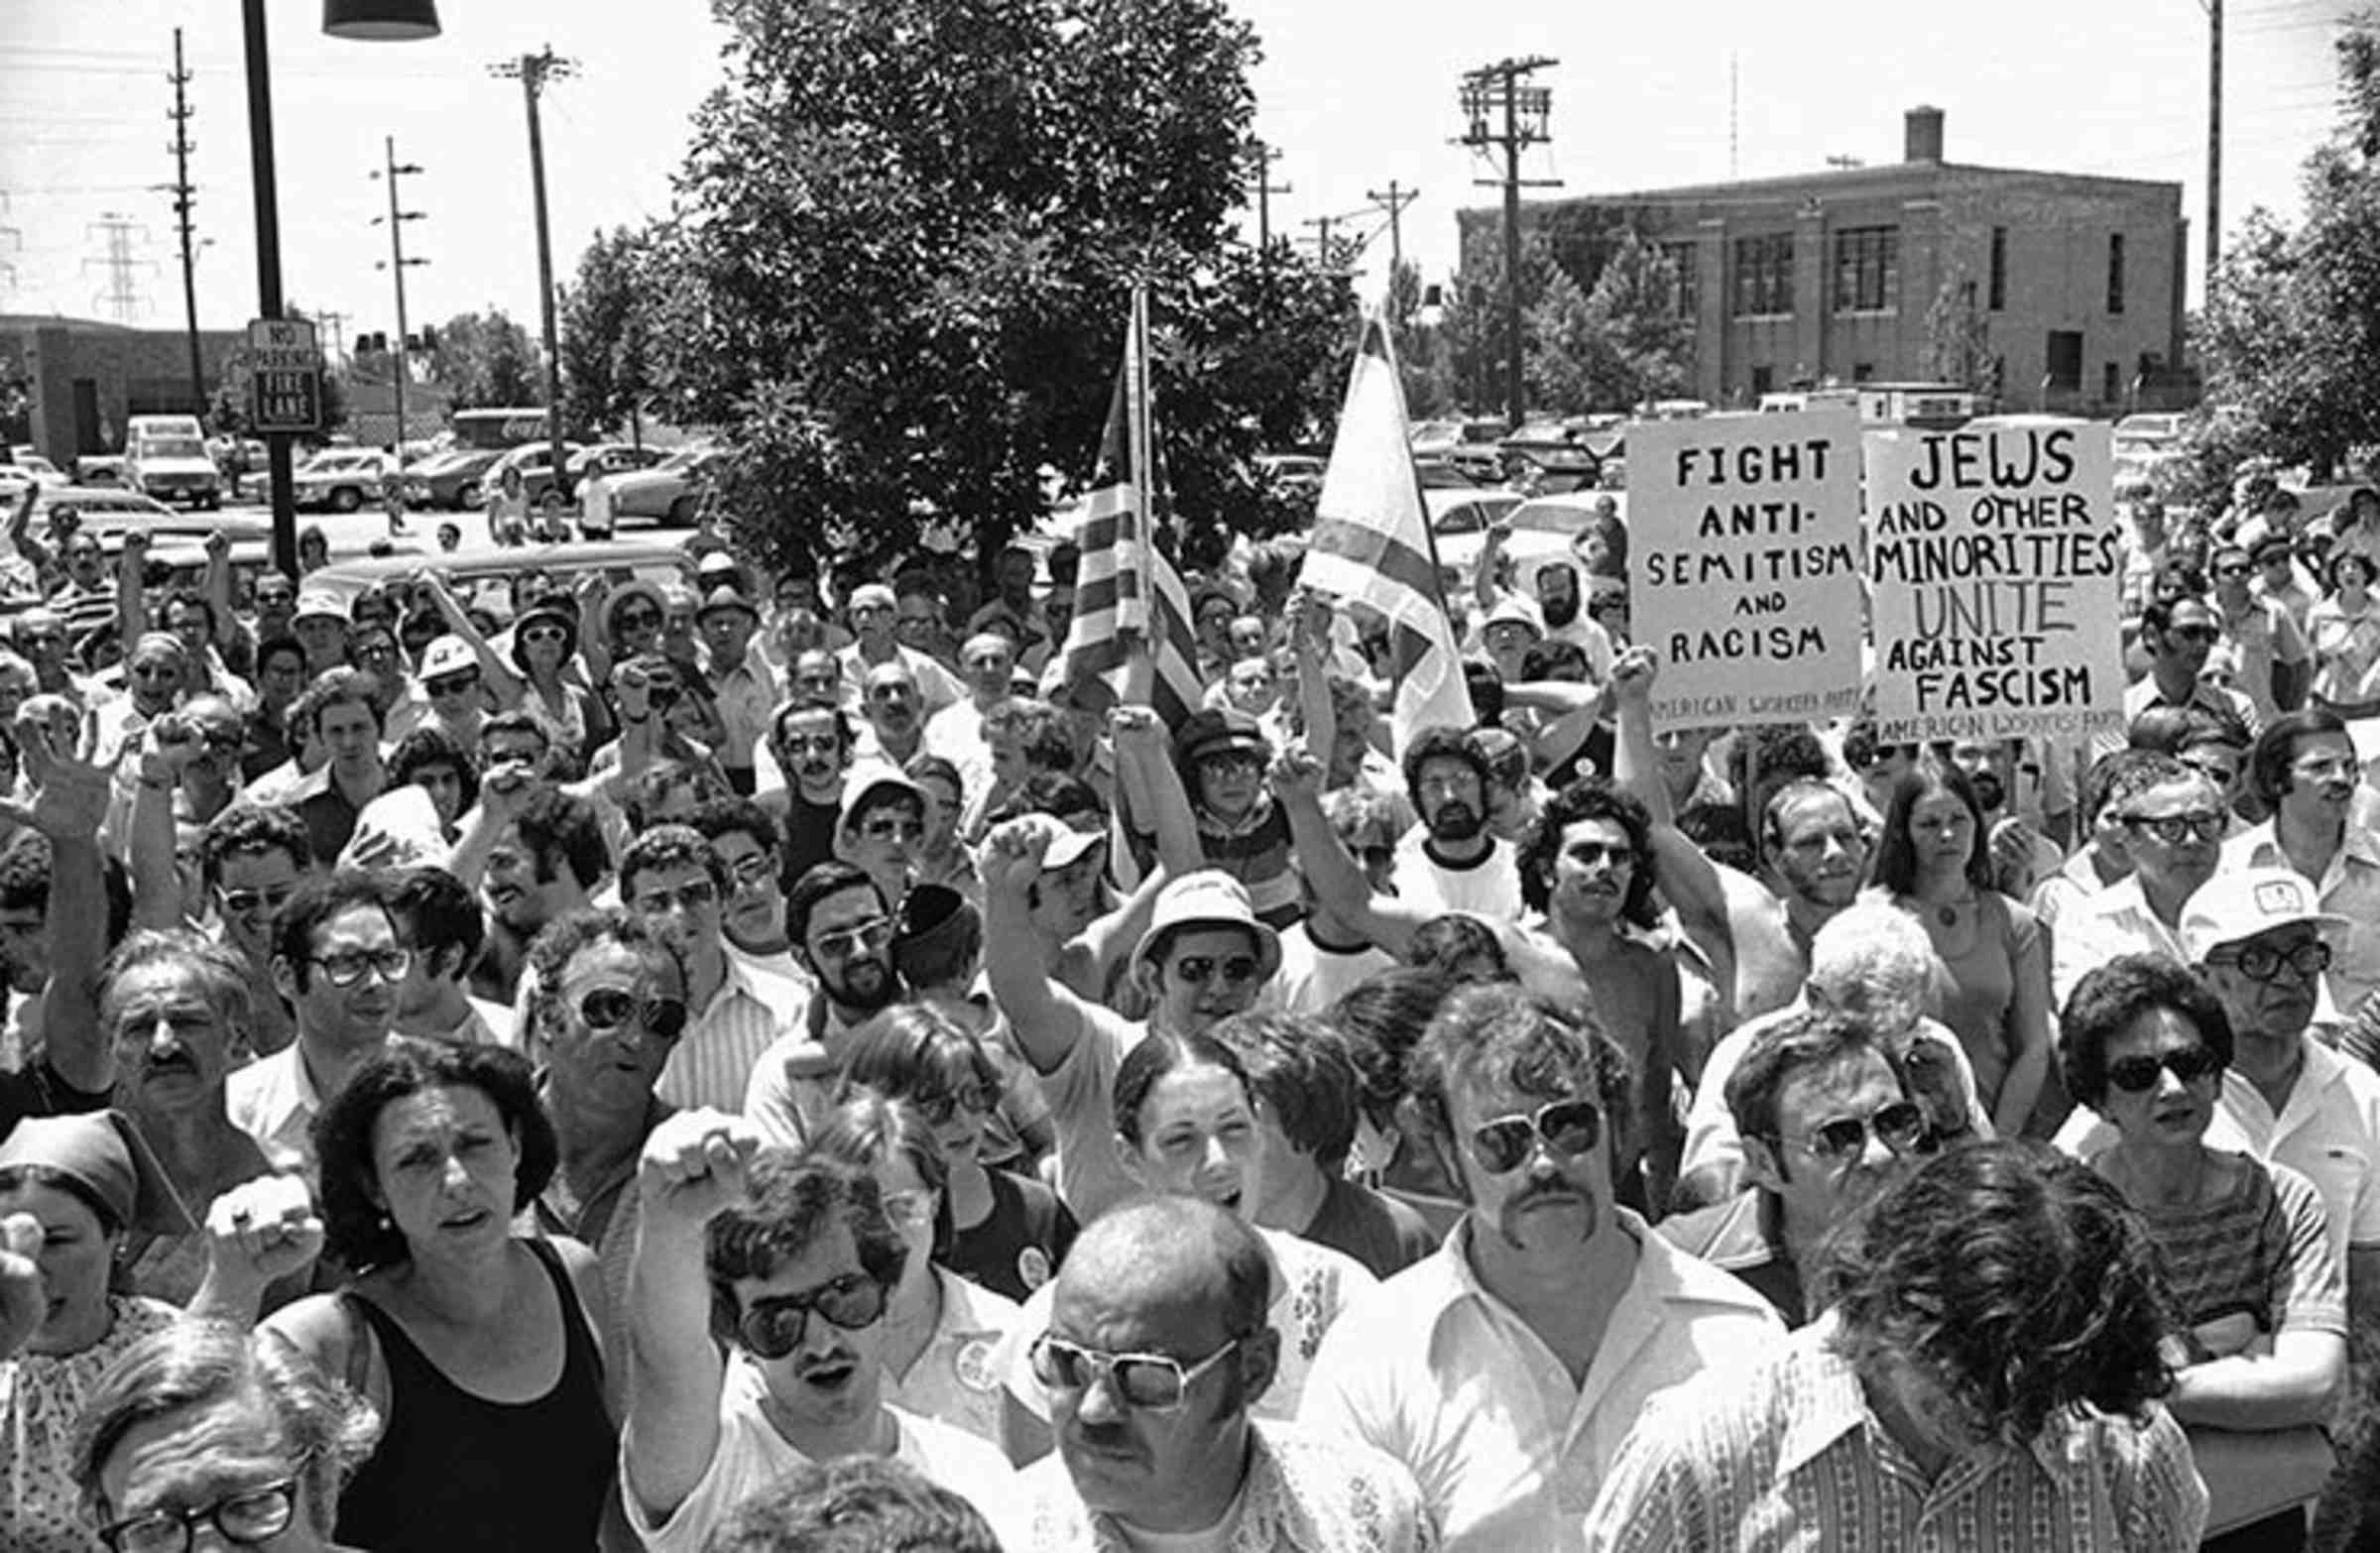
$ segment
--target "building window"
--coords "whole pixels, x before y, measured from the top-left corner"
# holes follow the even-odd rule
[[[1762,365],[1752,367],[1750,392],[1752,399],[1756,402],[1773,392],[1774,376],[1772,366]]]
[[[1853,368],[1852,379],[1855,384],[1866,383],[1874,378],[1875,364],[1871,362],[1856,362]]]
[[[2045,356],[2047,387],[2051,392],[2080,393],[2082,385],[2083,350],[2083,337],[2081,331],[2052,330],[2047,333]]]
[[[1899,298],[1898,229],[1891,227],[1847,228],[1837,233],[1835,243],[1832,309],[1836,312],[1883,312],[1897,309]]]
[[[2101,398],[2102,404],[2112,406],[2120,402],[2122,391],[2119,365],[2114,362],[2103,363]]]
[[[1994,226],[1991,232],[1989,258],[1988,309],[1992,311],[2004,310],[2006,306],[2007,289],[2007,247],[2008,229],[2004,226]]]
[[[1791,316],[1794,310],[1793,234],[1787,233],[1739,239],[1734,244],[1733,314],[1738,317]]]
[[[1699,281],[1697,244],[1690,242],[1660,244],[1661,255],[1672,267],[1673,272],[1670,298],[1672,316],[1692,320],[1699,316]]]
[[[2108,242],[2108,257],[2106,310],[2110,315],[2120,315],[2124,312],[2125,295],[2125,240],[2122,234],[2110,234]]]

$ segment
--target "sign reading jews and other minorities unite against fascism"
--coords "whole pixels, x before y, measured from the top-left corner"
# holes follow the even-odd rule
[[[1652,648],[1662,663],[1651,708],[1658,727],[1828,721],[1855,710],[1860,686],[1859,425],[1848,409],[1634,423],[1626,434],[1634,640]]]
[[[1870,434],[1865,450],[1877,692],[1875,712],[1883,742],[2029,736],[2067,739],[2120,726],[2123,684],[2120,634],[2121,539],[2112,497],[2111,430],[2106,424],[2043,421],[1935,432],[1895,431]]]

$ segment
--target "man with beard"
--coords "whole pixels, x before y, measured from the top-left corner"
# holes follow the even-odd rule
[[[776,709],[771,741],[774,758],[787,783],[762,799],[781,804],[785,834],[785,865],[788,876],[798,878],[810,868],[834,858],[836,824],[841,811],[844,774],[851,762],[853,737],[849,722],[837,707],[794,701]]]
[[[865,689],[868,672],[878,665],[896,660],[905,664],[919,687],[927,715],[959,701],[965,692],[957,679],[933,657],[902,644],[895,636],[898,602],[891,588],[880,583],[868,583],[854,590],[847,605],[855,640],[837,654],[842,675],[842,699],[857,700]]]
[[[1237,1216],[1192,1197],[1136,1201],[1105,1216],[1078,1240],[1057,1279],[1047,1330],[1030,1344],[1031,1369],[1049,1397],[1056,1450],[1022,1479],[1033,1507],[1031,1553],[1086,1553],[1117,1547],[1223,1546],[1225,1533],[1270,1533],[1266,1546],[1412,1553],[1435,1545],[1412,1476],[1379,1451],[1256,1422],[1250,1411],[1274,1383],[1281,1335],[1267,1324],[1267,1296],[1274,1276],[1263,1243]]]
[[[1327,1335],[1304,1394],[1299,1424],[1383,1448],[1413,1471],[1450,1553],[1569,1553],[1582,1547],[1580,1523],[1627,1433],[1652,1395],[1699,1374],[1750,1363],[1783,1329],[1770,1305],[1742,1282],[1671,1248],[1613,1194],[1634,1082],[1623,1054],[1586,1017],[1562,1014],[1508,983],[1459,988],[1424,1032],[1407,1073],[1416,1120],[1463,1188],[1469,1210],[1437,1254],[1358,1296]]]
[[[2329,710],[2318,708],[2283,716],[2260,737],[2250,757],[2251,781],[2257,798],[2271,809],[2272,817],[2228,842],[2222,855],[2225,868],[2290,868],[2316,887],[2322,908],[2351,924],[2323,981],[2324,1000],[2316,1016],[2318,1024],[2344,1020],[2380,988],[2380,837],[2350,818],[2359,779],[2358,754],[2344,722]]]
[[[739,1108],[773,1141],[795,1147],[806,1143],[812,1120],[827,1109],[848,1035],[905,993],[891,957],[896,926],[892,909],[870,875],[850,865],[830,859],[801,875],[787,897],[787,923],[795,960],[815,985],[792,1027],[759,1055]]]
[[[1402,763],[1409,797],[1421,818],[1420,832],[1403,837],[1397,848],[1392,880],[1398,898],[1432,914],[1463,910],[1492,921],[1510,921],[1520,913],[1521,892],[1512,849],[1488,829],[1488,795],[1491,772],[1476,738],[1449,725],[1422,729],[1408,744]]]
[[[895,661],[877,665],[869,670],[861,709],[874,736],[879,753],[891,763],[905,766],[925,749],[922,699],[914,676],[905,663]],[[965,764],[954,759],[954,767]]]
[[[703,1110],[668,1118],[648,1138],[639,1167],[640,1230],[630,1274],[629,1410],[620,1451],[629,1519],[652,1553],[692,1553],[737,1505],[800,1464],[864,1455],[896,1457],[971,1501],[995,1527],[1015,1538],[1014,1476],[993,1447],[950,1426],[890,1407],[881,1398],[890,1332],[884,1316],[907,1253],[873,1177],[848,1165],[765,1148],[749,1123]]]
[[[608,857],[594,805],[533,776],[518,764],[509,763],[490,772],[482,781],[480,802],[448,867],[467,885],[477,882],[490,921],[488,941],[471,976],[472,991],[479,997],[509,1004],[515,1000],[531,943],[542,927],[564,913],[585,906],[608,870]]]
[[[2112,791],[2106,805],[2117,821],[2112,844],[2120,847],[2132,867],[2126,878],[2068,908],[2053,941],[2052,993],[2059,1008],[2088,971],[2123,953],[2156,953],[2184,963],[2180,926],[2186,902],[2216,874],[2226,816],[2213,783],[2171,757],[2144,753],[2120,785]]]
[[[793,1028],[802,996],[797,985],[765,972],[727,950],[722,926],[731,875],[701,833],[686,825],[668,824],[649,829],[631,844],[620,866],[622,904],[655,928],[677,953],[684,967],[690,1018],[661,1075],[656,1092],[672,1105],[730,1110],[742,1104],[757,1061],[776,1041]]]
[[[1147,925],[1130,957],[1131,975],[1150,1009],[1145,1021],[1131,1020],[1055,980],[1028,901],[1063,831],[1056,819],[1036,813],[1006,822],[991,831],[980,865],[985,884],[986,968],[994,1001],[1008,1016],[1018,1048],[1041,1080],[1057,1135],[1057,1178],[1061,1197],[1083,1223],[1133,1189],[1117,1150],[1110,1093],[1123,1056],[1150,1030],[1183,1035],[1202,1033],[1223,1018],[1248,1010],[1280,968],[1279,935],[1257,917],[1238,881],[1215,870],[1201,870],[1170,881],[1159,890]]]
[[[1569,560],[1557,558],[1540,563],[1532,576],[1547,640],[1574,643],[1586,653],[1591,675],[1598,684],[1609,682],[1615,653],[1608,634],[1585,609],[1577,570]]]
[[[272,970],[275,989],[295,1012],[296,1038],[289,1047],[230,1075],[225,1099],[232,1122],[256,1141],[276,1170],[315,1174],[311,1122],[357,1070],[387,1046],[398,1009],[398,991],[412,965],[382,880],[365,872],[307,880],[274,917]]]

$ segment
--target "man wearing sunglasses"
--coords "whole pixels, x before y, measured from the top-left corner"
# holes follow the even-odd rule
[[[1767,1299],[1790,1328],[1806,1324],[1824,1239],[1912,1160],[1935,1145],[1927,1112],[1909,1093],[1892,1050],[1869,1024],[1829,1012],[1808,1010],[1784,1015],[1754,1038],[1725,1085],[1751,1186],[1732,1198],[1663,1220],[1658,1230],[1671,1244],[1736,1275]]]
[[[260,990],[272,986],[273,918],[308,873],[311,859],[302,825],[284,808],[241,805],[226,810],[203,827],[196,852],[206,907],[215,920],[217,937],[240,955],[252,973],[252,985]],[[256,1055],[267,1056],[287,1048],[296,1036],[290,1011],[279,997],[254,997]],[[140,904],[136,902],[136,920],[143,920]]]
[[[2149,657],[2150,671],[2127,688],[2123,696],[2126,726],[2152,706],[2202,706],[2208,711],[2237,717],[2251,732],[2260,731],[2264,721],[2247,695],[2201,677],[2223,631],[2212,609],[2200,596],[2188,595],[2177,598],[2154,598],[2145,606],[2140,618],[2140,641]],[[2122,747],[2124,740],[2119,734],[2100,734],[2091,745],[2094,757]]]
[[[1280,1337],[1266,1325],[1269,1263],[1260,1241],[1240,1218],[1193,1197],[1136,1200],[1103,1216],[1078,1239],[1057,1278],[1048,1326],[1029,1350],[1033,1373],[1049,1396],[1056,1452],[1027,1470],[1023,1481],[1036,1553],[1092,1553],[1096,1549],[1157,1545],[1224,1545],[1409,1553],[1433,1545],[1416,1485],[1403,1466],[1374,1449],[1258,1424],[1250,1411],[1273,1380]]]
[[[632,841],[620,865],[622,904],[652,925],[678,954],[685,970],[689,1020],[659,1080],[659,1094],[673,1105],[732,1110],[742,1105],[754,1065],[774,1041],[798,1028],[803,996],[798,986],[768,973],[727,949],[723,923],[733,876],[702,834],[686,825],[670,824],[652,828]]]
[[[868,874],[886,900],[895,908],[906,896],[915,876],[915,857],[924,840],[925,797],[921,788],[895,766],[868,765],[855,768],[846,778],[844,799],[835,834],[835,856]]]
[[[2351,923],[2324,978],[2324,1001],[2316,1017],[2322,1024],[2341,1023],[2380,988],[2380,833],[2355,817],[2359,792],[2367,803],[2372,796],[2348,726],[2332,710],[2318,708],[2286,715],[2268,728],[2255,745],[2248,764],[2256,797],[2271,810],[2271,818],[2225,843],[2224,866],[2290,868],[2315,885],[2323,908]]]
[[[273,988],[293,1009],[296,1032],[292,1045],[229,1076],[225,1103],[233,1124],[251,1135],[276,1169],[316,1172],[310,1123],[356,1071],[388,1044],[398,1010],[398,993],[412,965],[382,877],[360,870],[306,880],[273,917]]]
[[[2059,1009],[2086,973],[2122,953],[2160,953],[2179,962],[2185,959],[2179,928],[2185,905],[2217,872],[2229,816],[2212,781],[2170,756],[2141,752],[2109,793],[2107,809],[2117,823],[2102,839],[2110,849],[2119,849],[2131,865],[2128,876],[2068,907],[2053,939],[2052,994]]]
[[[888,1301],[908,1253],[872,1176],[838,1162],[764,1148],[751,1124],[718,1111],[694,1111],[663,1120],[646,1141],[638,1174],[639,1233],[629,1278],[631,1402],[622,1440],[622,1472],[630,1520],[652,1553],[692,1553],[734,1507],[800,1464],[857,1456],[894,1456],[973,1503],[1012,1547],[1022,1547],[1013,1474],[995,1448],[948,1425],[891,1407],[882,1400]]]
[[[1767,1301],[1739,1280],[1672,1248],[1613,1195],[1634,1083],[1623,1054],[1588,1019],[1558,1011],[1510,983],[1459,989],[1425,1030],[1407,1073],[1417,1121],[1463,1190],[1469,1210],[1437,1254],[1358,1296],[1325,1338],[1304,1395],[1299,1422],[1384,1448],[1413,1470],[1450,1553],[1568,1553],[1581,1547],[1580,1523],[1619,1447],[1652,1395],[1707,1370],[1725,1372],[1749,1363],[1784,1330]]]

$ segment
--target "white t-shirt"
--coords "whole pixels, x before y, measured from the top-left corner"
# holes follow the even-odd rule
[[[1491,838],[1488,850],[1476,865],[1449,865],[1430,855],[1426,829],[1416,826],[1399,839],[1392,866],[1392,880],[1399,901],[1439,913],[1464,911],[1493,923],[1517,920],[1523,904],[1515,855],[1511,845]]]
[[[1314,941],[1304,920],[1280,932],[1281,970],[1258,992],[1257,1009],[1299,1015],[1322,1015],[1348,991],[1381,971],[1394,968],[1398,962],[1384,951],[1368,944],[1352,951],[1325,948]]]

